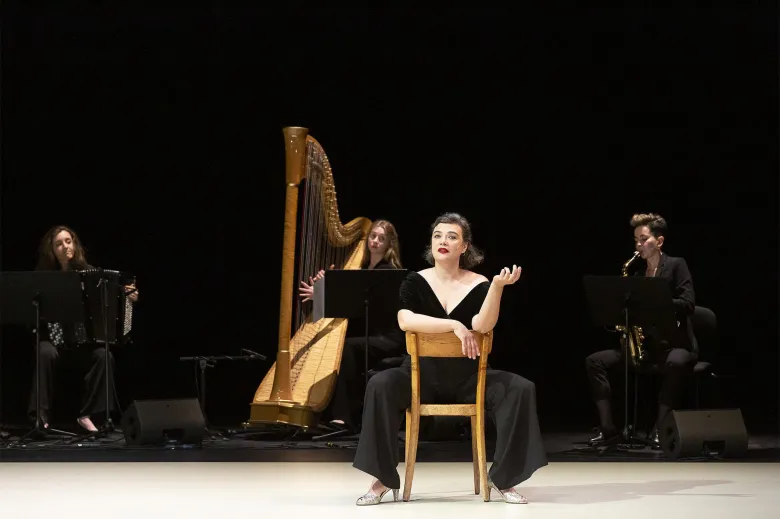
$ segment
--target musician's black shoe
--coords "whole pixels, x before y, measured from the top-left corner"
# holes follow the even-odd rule
[[[40,413],[40,429],[48,429],[49,427],[48,416],[46,410],[42,409]],[[36,419],[35,418],[35,412],[33,411],[32,413],[28,414],[28,418],[31,423],[35,424]]]
[[[657,450],[661,449],[658,429],[654,428],[649,437],[650,445],[651,449]]]
[[[618,441],[621,437],[620,433],[615,430],[600,430],[599,434],[589,440],[589,444],[592,446],[603,446],[610,445]]]

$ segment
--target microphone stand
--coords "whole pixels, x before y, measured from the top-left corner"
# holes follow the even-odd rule
[[[206,410],[206,378],[205,373],[207,368],[215,368],[217,361],[224,360],[233,361],[242,360],[246,361],[255,360],[267,360],[267,357],[254,351],[242,348],[242,353],[248,353],[248,355],[231,356],[227,355],[215,356],[190,356],[180,357],[179,361],[198,361],[199,372],[198,397],[204,420],[206,424],[205,429],[207,436],[215,436],[210,430]]]

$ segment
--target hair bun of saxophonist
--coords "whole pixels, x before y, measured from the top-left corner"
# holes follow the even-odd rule
[[[665,242],[668,231],[666,220],[658,214],[633,214],[629,224],[632,228],[635,251],[632,257],[623,264],[621,273],[624,277],[629,275],[629,267],[641,258],[645,264],[644,270],[637,271],[634,275],[667,279],[672,293],[672,301],[679,325],[670,340],[658,340],[652,329],[644,330],[640,327],[633,326],[614,348],[593,353],[586,358],[586,367],[590,389],[599,415],[599,432],[590,442],[595,445],[613,442],[620,436],[613,422],[611,407],[611,390],[607,372],[620,369],[625,361],[623,355],[629,355],[630,363],[636,368],[645,364],[658,366],[663,375],[656,422],[651,439],[655,447],[659,448],[657,426],[666,415],[679,405],[682,387],[687,375],[691,374],[698,358],[698,349],[694,335],[691,320],[695,305],[695,296],[692,278],[684,258],[670,255],[664,252]],[[617,327],[622,333],[626,327]]]

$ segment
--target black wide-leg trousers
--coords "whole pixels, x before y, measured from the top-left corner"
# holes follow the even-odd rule
[[[497,438],[493,462],[488,475],[498,488],[506,489],[524,482],[537,470],[548,463],[540,431],[536,408],[536,392],[534,383],[516,374],[504,371],[487,369],[485,408],[496,425]],[[397,469],[400,460],[398,432],[406,409],[411,405],[411,360],[407,358],[402,366],[382,371],[371,378],[366,389],[361,434],[353,466],[375,477],[388,488],[400,489],[400,479]],[[421,366],[421,403],[474,403],[476,398],[477,372],[465,377],[447,377],[442,370],[426,384],[426,366]]]
[[[115,396],[113,375],[115,367],[113,353],[109,359],[109,374],[106,373],[105,364],[106,348],[99,345],[92,346],[78,346],[78,351],[71,351],[66,348],[66,352],[78,355],[79,359],[79,365],[85,368],[84,385],[84,391],[81,401],[80,416],[88,416],[103,412],[110,406],[110,410],[114,410]],[[61,355],[60,350],[48,341],[40,341],[40,402],[42,414],[48,417],[53,402],[56,368]],[[33,375],[28,409],[30,416],[35,417],[36,397],[36,381]],[[107,374],[109,378],[109,385],[110,401],[106,403],[105,381]]]

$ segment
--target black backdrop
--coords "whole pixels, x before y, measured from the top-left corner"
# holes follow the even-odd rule
[[[515,262],[525,269],[519,283],[505,292],[493,363],[537,381],[542,428],[590,428],[596,417],[587,394],[584,357],[618,339],[590,326],[581,281],[583,274],[617,274],[632,252],[631,213],[658,211],[670,221],[667,252],[686,257],[694,279],[698,304],[712,308],[719,317],[722,363],[738,377],[725,386],[727,404],[740,406],[752,431],[778,424],[777,264],[777,47],[773,13],[756,10],[561,9],[556,11],[448,10],[235,11],[218,4],[204,10],[9,10],[3,21],[2,269],[32,269],[38,240],[51,225],[62,222],[78,230],[93,264],[136,272],[142,301],[136,309],[135,346],[118,353],[120,399],[195,396],[194,369],[177,357],[196,354],[238,354],[242,346],[273,357],[276,349],[284,186],[282,127],[306,126],[323,145],[333,165],[342,218],[388,218],[398,226],[406,268],[420,269],[430,223],[442,211],[460,211],[474,222],[475,243],[487,251],[481,272],[489,276]],[[248,417],[248,405],[269,363],[220,364],[208,373],[208,414],[215,422],[236,423]],[[26,337],[11,327],[4,329],[3,401],[7,420],[23,417],[33,358]],[[79,400],[60,389],[61,414],[67,418]]]

